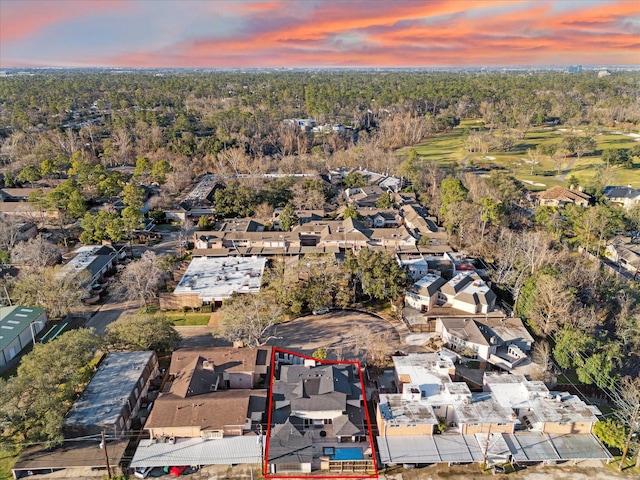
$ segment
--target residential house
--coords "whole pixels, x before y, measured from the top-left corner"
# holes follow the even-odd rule
[[[345,196],[348,202],[354,205],[358,208],[371,208],[376,207],[376,203],[379,199],[384,191],[382,188],[376,185],[364,186],[366,187],[349,188],[345,189]]]
[[[629,272],[635,275],[640,271],[640,245],[631,242],[632,239],[618,236],[613,239],[610,244],[605,247],[605,256]]]
[[[485,375],[483,393],[472,393],[464,382],[452,382],[444,373],[446,360],[440,360],[431,354],[422,361],[420,353],[405,357],[393,357],[397,377],[411,382],[401,384],[401,394],[381,394],[377,412],[379,432],[377,439],[378,450],[383,465],[476,462],[492,464],[512,461],[525,462],[552,462],[589,459],[610,459],[612,455],[590,434],[597,412],[574,396],[549,392],[542,382],[527,381],[522,375]]]
[[[212,174],[205,174],[191,191],[186,194],[174,207],[165,211],[166,218],[169,220],[184,222],[187,217],[197,217],[214,214],[213,202],[215,191],[223,187]]]
[[[53,190],[53,188],[47,187],[41,187],[37,189],[33,188],[10,188],[6,187],[0,189],[0,201],[7,202],[27,202],[30,195],[31,195],[37,190],[41,190],[43,195],[45,195]]]
[[[366,209],[358,209],[358,213],[362,218],[362,222],[366,228],[393,228],[398,226],[401,224],[402,220],[397,210],[393,209],[386,209],[368,208]]]
[[[456,353],[477,358],[483,361],[487,361],[506,370],[510,370],[528,358],[526,352],[531,350],[533,339],[520,319],[516,317],[504,318],[483,318],[443,317],[437,319],[435,330],[440,334],[445,347]]]
[[[59,215],[58,211],[54,209],[49,209],[51,210],[44,209],[33,203],[27,202],[0,202],[0,216],[22,217],[32,221],[41,221],[44,219],[57,219]]]
[[[405,304],[417,310],[423,311],[427,311],[438,305],[438,302],[443,303],[447,299],[440,293],[440,289],[446,284],[446,280],[441,275],[434,273],[428,273],[419,279],[415,284],[408,288],[405,297]]]
[[[414,281],[418,281],[429,273],[444,275],[449,275],[454,269],[453,264],[445,252],[439,255],[435,253],[417,255],[411,252],[405,253],[398,251],[396,255],[399,265],[407,269],[409,277]]]
[[[446,245],[447,239],[447,232],[442,228],[438,227],[435,217],[429,216],[424,208],[416,203],[407,203],[401,205],[399,211],[404,224],[411,234],[423,243],[429,243],[437,245]],[[449,247],[446,251],[451,251]]]
[[[640,189],[633,189],[630,185],[626,187],[618,186],[608,186],[604,188],[603,193],[604,197],[610,202],[620,204],[626,209],[630,209],[632,206],[640,204]]]
[[[37,236],[38,232],[36,224],[31,222],[27,222],[25,223],[19,223],[15,225],[17,230],[16,241],[26,241]]]
[[[302,131],[308,132],[313,130],[316,125],[316,120],[311,118],[294,118],[292,119],[284,119],[283,122],[286,125],[294,127]]]
[[[406,357],[393,357],[400,393],[396,394],[380,394],[380,400],[377,411],[378,427],[383,436],[407,436],[434,435],[436,426],[445,422],[450,425],[449,433],[455,432],[461,435],[468,435],[491,431],[503,433],[513,433],[516,421],[510,410],[503,408],[490,394],[472,394],[465,382],[452,382],[450,377],[455,371],[452,361],[442,354],[411,354]]]
[[[294,212],[298,220],[298,224],[301,225],[314,221],[322,221],[326,216],[327,212],[323,209],[309,210],[303,209],[299,209]],[[271,220],[271,222],[273,229],[279,231],[280,229],[279,219],[281,214],[284,209],[283,207],[279,207],[274,210]]]
[[[115,352],[107,354],[89,383],[70,410],[65,419],[65,437],[70,438],[99,434],[104,430],[110,437],[119,437],[131,428],[132,421],[138,412],[151,382],[158,370],[158,359],[154,351],[142,351],[140,352]]]
[[[593,198],[589,195],[577,189],[568,189],[561,186],[554,186],[536,195],[540,206],[564,207],[567,204],[571,203],[580,206],[587,207],[593,203]]]
[[[404,178],[400,178],[392,176],[388,176],[378,182],[378,185],[386,191],[390,191],[396,193],[400,191],[404,187],[406,183]]]
[[[259,292],[266,263],[266,257],[251,256],[219,257],[198,256],[193,258],[173,292],[160,297],[161,308],[175,308],[179,303],[183,306],[201,306],[205,304],[219,304],[226,299],[230,298],[234,293],[255,293]]]
[[[488,313],[494,310],[497,297],[488,284],[475,272],[463,272],[458,274],[441,287],[441,292],[446,299],[446,304],[452,308],[465,312],[473,314],[478,313]]]
[[[86,272],[87,278],[85,285],[90,286],[97,282],[101,281],[106,273],[110,270],[114,268],[117,262],[119,252],[112,245],[88,245],[80,247],[71,253],[75,254],[68,263],[63,266],[59,273],[60,276],[77,276],[82,272]]]
[[[503,407],[511,409],[518,418],[523,428],[546,434],[591,434],[600,412],[595,406],[586,405],[578,396],[563,392],[557,392],[549,391],[544,382],[527,380],[523,375],[501,374],[493,372],[485,373],[483,389],[487,392],[491,392],[496,399]]]
[[[271,423],[267,461],[270,474],[311,472],[317,470],[328,470],[335,473],[364,473],[373,470],[373,461],[365,458],[366,451],[370,451],[369,438],[370,430],[364,404],[364,386],[360,380],[358,365],[354,363],[319,363],[314,359],[299,357],[290,353],[278,352],[276,378],[272,384],[272,407],[270,418]],[[338,457],[336,444],[350,443],[349,459]]]
[[[0,370],[16,357],[26,347],[34,342],[36,336],[45,326],[47,322],[47,317],[46,313],[43,309],[38,307],[16,306],[9,306],[5,307],[0,307]]]
[[[451,359],[441,353],[412,353],[405,356],[393,356],[395,383],[400,393],[380,393],[376,413],[378,429],[386,436],[423,435],[433,435],[435,426],[440,423],[438,416],[446,418],[447,414],[446,407],[436,404],[437,413],[433,406],[424,399],[436,395],[444,389],[444,385],[451,383],[451,376],[455,374],[455,367]]]
[[[259,463],[262,455],[261,430],[267,403],[267,393],[264,388],[270,376],[271,347],[249,348],[214,347],[201,349],[180,349],[173,352],[169,372],[169,379],[155,402],[144,428],[149,432],[150,439],[141,441],[132,461],[132,467],[175,465],[185,464],[184,458],[190,459],[186,464],[200,465],[217,464]]]
[[[407,291],[405,295],[405,303],[412,308],[425,312],[431,311],[437,306],[443,307],[470,314],[487,314],[494,310],[497,297],[488,284],[475,272],[463,271],[447,282],[437,273],[427,273],[411,287]]]

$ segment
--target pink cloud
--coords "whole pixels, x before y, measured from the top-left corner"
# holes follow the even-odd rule
[[[189,67],[194,66],[315,66],[348,65],[384,66],[422,65],[535,64],[568,61],[575,63],[590,61],[594,63],[640,63],[637,45],[640,41],[637,25],[640,9],[635,2],[626,1],[598,3],[577,2],[572,9],[557,9],[552,2],[502,0],[452,1],[325,1],[319,2],[284,0],[258,1],[244,2],[175,2],[175,8],[191,8],[210,19],[228,18],[232,28],[175,39],[171,46],[156,51],[144,50],[133,42],[127,52],[109,53],[109,46],[85,56],[87,64],[152,67],[157,66]],[[137,2],[111,1],[9,2],[1,0],[0,41],[26,39],[48,26],[96,13],[97,9],[131,9]],[[82,59],[74,58],[69,63],[78,64]]]
[[[25,0],[21,1],[1,0],[0,5],[0,42],[4,42],[29,37],[38,31],[51,25],[81,17],[105,10],[116,10],[127,3],[122,0],[101,0],[97,2],[89,1],[59,1],[55,2],[45,1],[35,1]]]

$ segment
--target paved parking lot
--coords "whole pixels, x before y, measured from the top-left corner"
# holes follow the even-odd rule
[[[366,345],[368,335],[384,335],[386,342],[395,350],[403,349],[400,335],[390,322],[377,316],[361,312],[336,310],[326,314],[305,316],[276,326],[275,334],[279,337],[269,343],[272,345],[308,354],[320,347],[326,348],[330,359],[363,359],[364,355],[363,349]]]
[[[309,354],[321,347],[328,349],[329,359],[363,359],[367,356],[364,350],[372,336],[384,336],[385,344],[389,344],[392,350],[414,351],[424,351],[422,347],[426,339],[417,342],[409,333],[401,322],[391,322],[376,315],[363,312],[346,310],[334,310],[324,315],[309,315],[276,325],[273,332],[277,338],[270,341],[269,345]],[[180,347],[187,348],[231,345],[230,342],[213,337],[214,326],[186,326],[175,328],[184,337]]]

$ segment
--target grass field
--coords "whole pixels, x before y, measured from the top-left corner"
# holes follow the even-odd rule
[[[207,325],[209,321],[210,314],[206,313],[205,314],[199,313],[172,313],[170,312],[165,315],[172,321],[174,326],[188,326]]]
[[[498,167],[510,172],[517,178],[527,184],[530,190],[543,190],[555,185],[567,185],[568,177],[575,176],[582,185],[597,175],[606,175],[606,184],[625,185],[631,184],[634,188],[640,188],[640,163],[636,162],[632,169],[625,169],[618,166],[612,167],[605,172],[605,165],[600,156],[603,150],[617,148],[631,148],[638,143],[635,137],[617,132],[604,131],[595,135],[596,149],[593,155],[582,157],[569,157],[559,165],[549,158],[540,155],[540,163],[532,166],[528,153],[529,148],[534,152],[538,145],[560,144],[566,136],[572,135],[568,128],[556,127],[539,127],[531,129],[509,152],[470,153],[464,149],[464,131],[484,128],[482,122],[474,120],[464,120],[453,131],[437,135],[423,143],[413,147],[424,161],[436,161],[444,168],[452,171],[461,167],[474,165],[480,168],[493,168]]]
[[[17,460],[19,455],[18,453],[8,452],[0,449],[0,480],[6,480],[13,479],[11,469]]]

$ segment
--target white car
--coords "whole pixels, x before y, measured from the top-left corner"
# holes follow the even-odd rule
[[[154,468],[152,467],[140,467],[134,470],[134,477],[143,479],[147,477],[152,469]]]
[[[325,314],[329,312],[329,307],[322,307],[322,308],[315,310],[312,311],[312,314],[315,315],[320,315]]]

